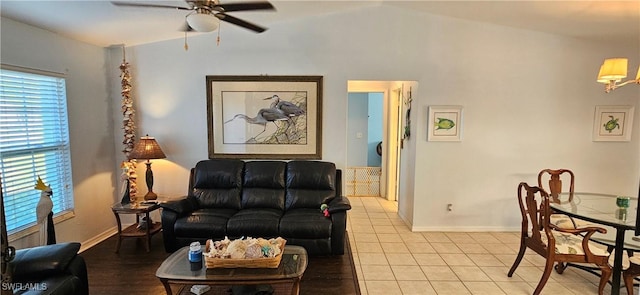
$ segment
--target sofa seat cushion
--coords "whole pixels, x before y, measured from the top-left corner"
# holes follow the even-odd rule
[[[205,237],[210,238],[219,237],[223,237],[227,235],[227,221],[238,211],[234,209],[219,209],[208,208],[204,209],[199,209],[195,211],[190,215],[177,219],[174,228],[175,234],[181,237],[200,238]]]
[[[227,224],[227,232],[229,236],[234,238],[247,237],[255,237],[270,238],[279,236],[279,222],[283,213],[281,210],[269,208],[250,208],[248,209],[242,209],[230,218]]]
[[[327,238],[331,237],[332,225],[331,218],[324,217],[320,209],[301,208],[286,211],[280,221],[280,233],[283,238],[293,237],[301,239],[312,239]]]

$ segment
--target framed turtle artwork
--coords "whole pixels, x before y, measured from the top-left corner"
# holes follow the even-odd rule
[[[462,106],[429,106],[428,125],[428,135],[427,137],[428,141],[461,141],[462,119]]]
[[[595,113],[593,131],[593,141],[631,141],[631,136],[633,123],[634,107],[627,105],[625,106],[595,106]]]

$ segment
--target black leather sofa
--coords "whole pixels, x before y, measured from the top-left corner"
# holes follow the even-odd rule
[[[17,250],[14,259],[8,263],[12,269],[12,283],[13,294],[28,295],[42,294],[53,295],[66,295],[70,294],[79,295],[85,295],[89,294],[87,271],[85,262],[83,258],[77,254],[80,248],[80,243],[63,243]]]
[[[341,171],[337,169],[333,163],[318,161],[245,161],[233,159],[213,159],[201,161],[191,170],[188,196],[184,199],[160,204],[164,208],[161,215],[165,250],[170,253],[194,241],[204,242],[208,239],[218,240],[227,237],[234,239],[245,237],[271,238],[280,236],[287,240],[287,244],[303,246],[310,255],[340,255],[344,253],[347,212],[351,207],[348,199],[341,194]],[[320,208],[323,203],[328,205],[329,217],[325,217]]]

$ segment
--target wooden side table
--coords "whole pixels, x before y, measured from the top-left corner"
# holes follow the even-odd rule
[[[123,205],[119,203],[115,203],[111,208],[116,218],[118,231],[118,241],[116,246],[115,253],[118,253],[121,245],[121,241],[125,238],[145,238],[146,251],[150,252],[151,236],[159,232],[162,228],[161,222],[155,222],[147,223],[146,228],[138,228],[140,221],[140,214],[145,214],[146,220],[149,221],[150,219],[149,213],[160,208],[159,204],[149,204],[147,205],[138,203],[134,204],[127,204]],[[122,229],[120,214],[136,214],[136,223],[129,226],[124,229]]]

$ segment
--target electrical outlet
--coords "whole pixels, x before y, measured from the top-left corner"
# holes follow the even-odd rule
[[[450,211],[448,212],[452,211],[452,204],[447,204],[447,211]]]

